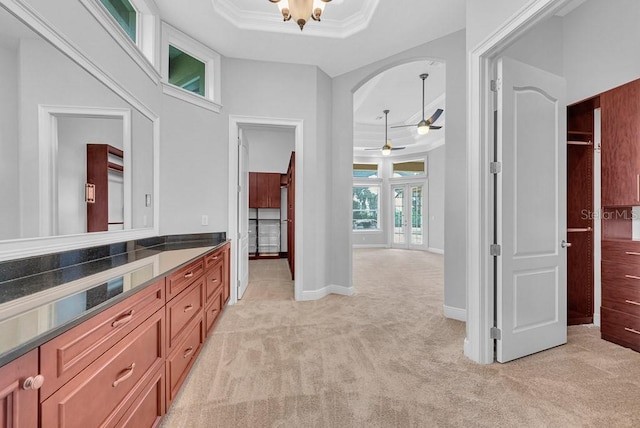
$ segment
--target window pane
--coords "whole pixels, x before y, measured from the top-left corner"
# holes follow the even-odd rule
[[[205,96],[205,64],[201,61],[173,46],[169,45],[169,83],[202,96]]]
[[[402,187],[400,188],[394,188],[394,198],[393,202],[394,214],[394,233],[393,238],[395,244],[405,244],[405,227],[404,205],[405,207],[404,188]]]
[[[425,161],[413,161],[409,162],[395,163],[393,165],[393,177],[401,177],[414,176],[425,175]]]
[[[102,3],[133,41],[136,42],[137,20],[137,13],[136,11],[128,0],[101,0]]]
[[[422,186],[411,187],[411,210],[412,208],[411,217],[411,244],[418,245],[423,245],[423,197]]]
[[[353,177],[360,178],[378,178],[378,164],[370,164],[354,163],[353,166]]]
[[[380,186],[353,186],[353,230],[357,230],[378,229],[379,196]]]

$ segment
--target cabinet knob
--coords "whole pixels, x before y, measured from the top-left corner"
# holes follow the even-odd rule
[[[45,379],[43,375],[38,374],[38,375],[32,377],[28,377],[23,383],[23,389],[26,390],[36,390],[40,388],[43,384]]]

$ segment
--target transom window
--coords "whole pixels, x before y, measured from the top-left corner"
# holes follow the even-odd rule
[[[400,177],[423,176],[426,174],[425,167],[425,163],[423,159],[419,161],[412,161],[396,163],[393,164],[393,177]]]
[[[378,178],[378,164],[361,163],[353,163],[353,178]]]
[[[101,2],[127,34],[135,43],[137,40],[137,32],[138,12],[128,0],[101,0]]]
[[[205,72],[206,68],[205,63],[201,61],[173,46],[169,44],[169,62],[168,79],[169,83],[201,96],[205,96]]]
[[[380,205],[379,201],[380,189],[380,185],[353,185],[353,230],[375,230],[379,229],[379,213]]]

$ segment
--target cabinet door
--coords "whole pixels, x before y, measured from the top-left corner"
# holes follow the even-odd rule
[[[640,205],[640,79],[605,92],[601,95],[602,139],[602,206],[620,205],[625,206]]]
[[[23,385],[26,378],[38,375],[38,350],[34,349],[16,360],[0,368],[0,428],[11,428],[15,427],[24,428],[33,428],[37,427],[38,421],[38,391],[33,389],[24,390]]]
[[[249,172],[249,208],[258,208],[258,173],[254,172]]]
[[[269,208],[269,186],[268,173],[256,173],[256,182],[255,208]]]
[[[269,208],[280,208],[281,201],[280,178],[280,173],[268,173],[267,181],[268,185],[269,203],[268,201]]]

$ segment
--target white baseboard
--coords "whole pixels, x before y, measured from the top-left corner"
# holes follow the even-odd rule
[[[352,247],[355,248],[389,248],[389,246],[385,244],[353,244]]]
[[[444,255],[444,250],[442,249],[432,248],[430,247],[426,250],[432,253],[434,253]]]
[[[325,287],[318,290],[310,291],[302,291],[302,301],[306,301],[317,300],[325,297],[330,294],[337,294],[341,295],[350,296],[354,294],[354,288],[331,284]]]
[[[447,318],[453,319],[465,322],[467,321],[466,313],[466,309],[464,309],[443,305],[443,309],[444,315]]]

